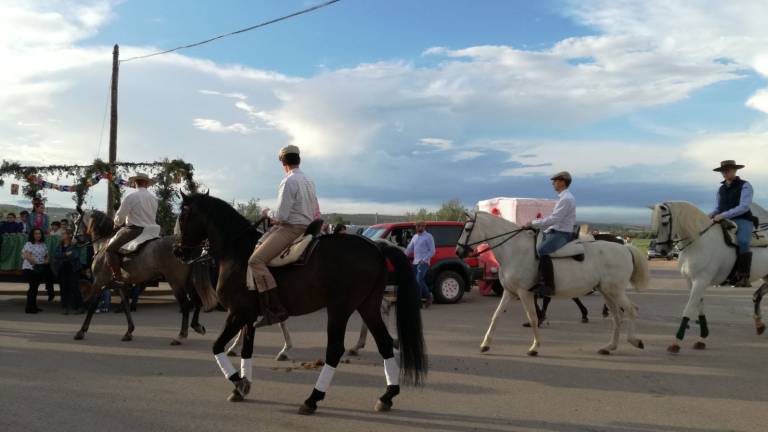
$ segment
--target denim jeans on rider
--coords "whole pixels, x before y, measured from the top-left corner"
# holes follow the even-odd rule
[[[749,252],[749,246],[751,239],[752,233],[754,226],[752,221],[747,219],[741,218],[737,218],[732,220],[737,224],[738,228],[737,233],[737,241],[739,249],[739,254]]]
[[[543,240],[538,246],[538,252],[539,256],[549,255],[549,254],[553,253],[562,247],[570,241],[572,237],[572,233],[552,230],[544,233]]]
[[[428,299],[431,294],[427,285],[426,280],[426,274],[429,269],[429,264],[423,262],[413,266],[416,277],[417,282],[420,288],[420,295],[422,299]]]

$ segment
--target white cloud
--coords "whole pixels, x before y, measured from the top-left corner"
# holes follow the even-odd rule
[[[421,138],[418,142],[419,145],[424,146],[431,147],[437,151],[445,151],[450,150],[454,148],[452,140],[440,138]]]
[[[219,120],[198,118],[193,120],[193,125],[198,129],[212,132],[225,133],[238,133],[246,135],[252,133],[253,130],[240,123],[235,123],[228,125],[224,125]]]

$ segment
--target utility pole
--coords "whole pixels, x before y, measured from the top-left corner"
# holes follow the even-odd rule
[[[114,164],[116,163],[117,143],[117,131],[118,113],[117,109],[118,97],[119,50],[119,46],[115,43],[113,53],[112,75],[111,84],[111,104],[110,127],[109,154],[109,163],[114,173]],[[114,181],[110,181],[108,184],[107,213],[110,218],[114,216],[116,204],[117,191]]]

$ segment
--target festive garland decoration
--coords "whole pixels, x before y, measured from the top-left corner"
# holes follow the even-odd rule
[[[108,180],[108,187],[112,188],[118,205],[124,188],[129,185],[125,178],[139,170],[147,172],[155,182],[155,193],[159,200],[158,219],[165,235],[172,232],[176,216],[173,210],[178,190],[181,186],[175,186],[183,182],[183,187],[190,193],[197,192],[199,186],[193,176],[194,166],[179,159],[150,162],[118,162],[112,165],[97,158],[91,165],[67,165],[23,166],[15,162],[3,161],[0,167],[0,187],[4,185],[3,177],[10,176],[24,182],[23,193],[32,200],[38,199],[45,200],[43,194],[47,189],[75,193],[74,199],[78,212],[82,210],[88,190],[102,180]],[[61,185],[45,179],[43,176],[72,177],[79,179],[75,185]]]

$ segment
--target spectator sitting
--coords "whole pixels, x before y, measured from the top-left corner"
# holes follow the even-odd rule
[[[53,221],[50,226],[50,231],[49,235],[56,236],[61,236],[63,231],[61,224],[59,221]]]
[[[43,230],[43,232],[49,232],[49,218],[47,214],[45,214],[45,205],[40,201],[36,201],[34,205],[33,212],[29,217],[28,225],[30,230],[35,228]]]
[[[81,251],[79,247],[72,242],[72,231],[62,229],[61,234],[61,241],[54,250],[54,259],[53,272],[58,278],[60,286],[61,301],[64,309],[64,314],[67,315],[72,311],[78,314],[84,313],[83,302],[79,287],[79,275],[82,267],[80,259],[81,255]]]
[[[63,230],[66,229],[71,229],[70,223],[68,219],[65,218],[60,220],[61,227]]]
[[[23,232],[23,224],[16,221],[16,217],[15,213],[8,213],[4,222],[0,226],[0,234],[10,234],[19,233]]]
[[[25,210],[24,210],[19,213],[19,219],[20,217],[19,223],[21,223],[22,227],[22,231],[23,233],[27,233],[30,231],[29,226],[29,212]]]
[[[24,246],[22,250],[22,257],[24,258],[22,266],[23,272],[27,280],[29,287],[27,294],[27,300],[25,312],[34,314],[43,311],[37,307],[36,300],[39,286],[41,282],[50,280],[50,268],[49,263],[48,250],[42,230],[33,228],[29,234],[28,241]],[[52,293],[49,292],[49,301],[52,300]]]

